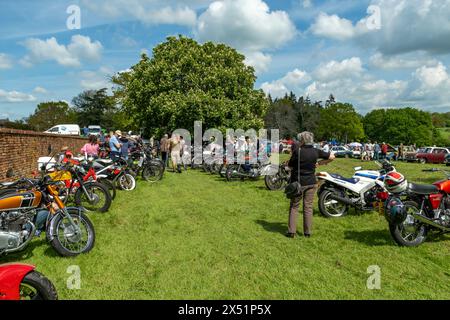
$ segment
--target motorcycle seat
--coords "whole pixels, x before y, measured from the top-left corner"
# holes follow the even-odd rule
[[[358,183],[360,180],[361,179],[353,178],[346,178],[338,174],[330,174],[333,178],[337,179],[354,184]]]
[[[439,190],[436,186],[432,185],[422,185],[411,183],[409,183],[408,186],[408,191],[416,194],[425,195],[437,193]]]

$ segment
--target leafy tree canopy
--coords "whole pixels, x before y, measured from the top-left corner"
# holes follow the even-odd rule
[[[33,128],[37,131],[43,131],[47,130],[56,125],[61,124],[67,124],[76,123],[76,113],[66,102],[62,101],[56,102],[44,102],[39,104],[36,109],[34,113],[29,117],[27,122],[29,126]]]
[[[181,36],[167,38],[167,41],[155,47],[151,58],[143,54],[139,63],[132,67],[130,72],[120,74],[112,79],[116,86],[115,93],[129,115],[133,117],[137,124],[148,132],[159,134],[181,128],[192,130],[195,120],[203,120],[205,128],[215,128],[223,130],[227,128],[258,129],[263,127],[263,119],[269,103],[262,91],[253,89],[256,78],[254,69],[244,64],[245,57],[226,45],[207,42],[202,45],[191,39]]]

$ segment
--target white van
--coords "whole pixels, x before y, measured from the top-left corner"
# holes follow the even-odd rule
[[[80,127],[77,125],[72,124],[68,124],[66,125],[59,125],[55,126],[44,132],[45,133],[55,134],[68,135],[76,135],[80,136],[81,132]]]
[[[101,127],[97,125],[92,125],[88,126],[88,135],[90,135],[99,136],[101,132]]]

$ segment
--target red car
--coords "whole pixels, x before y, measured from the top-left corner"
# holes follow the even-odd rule
[[[424,148],[420,148],[416,156],[417,160],[421,163],[440,163],[438,164],[444,163],[445,159],[448,154],[450,154],[450,150],[446,148],[434,147],[428,147]]]

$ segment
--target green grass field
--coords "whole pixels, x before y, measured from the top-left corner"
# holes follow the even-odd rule
[[[336,220],[323,219],[315,206],[314,235],[309,239],[298,237],[290,240],[284,236],[287,227],[288,203],[282,192],[268,192],[263,181],[227,183],[219,177],[197,171],[191,171],[180,175],[167,172],[163,181],[151,186],[140,180],[136,191],[129,193],[120,192],[109,213],[90,215],[95,225],[97,237],[95,247],[91,253],[71,259],[58,257],[42,236],[34,241],[24,252],[2,258],[1,262],[21,262],[32,263],[54,282],[61,299],[450,299],[450,236],[433,237],[419,248],[402,248],[395,245],[390,236],[385,219],[376,213],[357,214],[352,210],[349,216]],[[429,166],[401,163],[396,167],[411,180],[420,183],[430,183],[442,177],[439,173],[421,173],[421,169]],[[339,160],[319,170],[335,172],[350,176],[354,166],[361,165],[359,160]],[[367,290],[368,268],[371,264],[381,267],[381,290]],[[70,276],[67,270],[70,265],[79,265],[81,272],[81,290],[68,290],[66,284]],[[364,164],[365,168],[376,168],[375,164]]]

